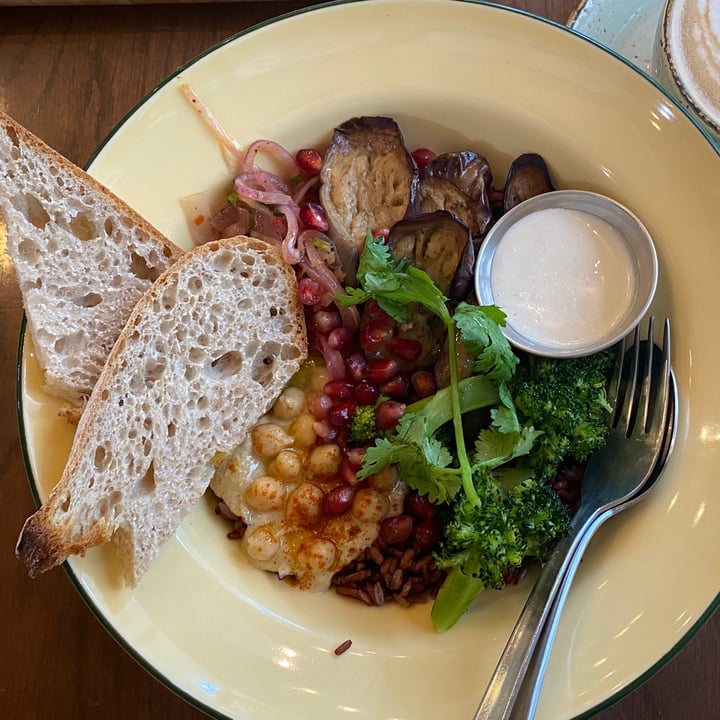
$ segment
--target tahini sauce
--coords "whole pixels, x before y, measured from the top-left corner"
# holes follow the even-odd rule
[[[636,293],[637,279],[631,254],[623,238],[616,229],[602,219],[583,211],[561,208],[549,208],[534,212],[522,218],[506,231],[496,248],[491,271],[491,284],[495,302],[507,315],[507,323],[528,339],[558,349],[590,342],[608,334],[622,320]]]

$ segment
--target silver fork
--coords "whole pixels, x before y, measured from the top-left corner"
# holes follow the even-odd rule
[[[572,520],[569,534],[560,541],[543,567],[508,641],[473,720],[508,720],[510,716],[541,632],[575,553],[587,544],[586,533],[599,527],[597,521],[604,513],[631,498],[650,476],[661,452],[667,421],[670,391],[670,337],[669,322],[665,320],[660,363],[654,361],[654,317],[648,321],[646,351],[641,353],[640,330],[636,327],[631,342],[627,337],[619,347],[617,369],[611,389],[615,399],[610,431],[606,445],[592,456],[585,471],[582,484],[582,502]]]
[[[592,526],[586,533],[571,562],[563,578],[557,597],[552,605],[535,649],[532,655],[524,681],[519,690],[510,720],[534,720],[548,663],[557,631],[561,614],[576,572],[582,559],[582,555],[597,528]],[[628,500],[615,507],[611,508],[597,518],[594,525],[599,526],[615,515],[640,501],[655,485],[662,474],[673,447],[677,428],[677,388],[674,378],[671,372],[670,395],[667,424],[661,452],[656,465],[646,483]]]

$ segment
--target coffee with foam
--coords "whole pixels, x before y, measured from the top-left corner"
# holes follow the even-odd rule
[[[656,45],[655,70],[658,78],[682,103],[704,123],[715,137],[720,137],[720,0],[667,0],[660,23]]]

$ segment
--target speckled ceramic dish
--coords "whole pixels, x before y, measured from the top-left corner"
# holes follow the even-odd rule
[[[653,61],[652,57],[656,31],[665,0],[582,0],[568,19],[567,24],[575,30],[608,46],[632,62],[645,72],[652,74]]]
[[[549,670],[538,718],[564,720],[594,711],[631,689],[681,646],[715,606],[720,588],[720,485],[717,481],[720,447],[717,323],[720,207],[720,157],[694,123],[654,85],[620,58],[561,26],[497,6],[442,0],[372,0],[319,7],[265,24],[211,49],[167,80],[121,123],[93,160],[89,170],[179,243],[190,243],[178,199],[206,188],[221,188],[231,177],[219,146],[179,90],[188,82],[240,143],[266,136],[294,148],[327,142],[333,126],[357,114],[387,114],[398,120],[409,146],[430,146],[438,151],[471,148],[487,155],[498,178],[503,178],[513,157],[530,149],[545,156],[557,187],[587,189],[617,198],[641,218],[656,242],[659,266],[658,289],[650,311],[673,322],[674,365],[679,391],[676,449],[662,481],[647,500],[606,525],[592,543],[572,589]],[[158,679],[214,717],[250,720],[333,719],[461,720],[471,717],[529,590],[530,583],[484,594],[455,628],[441,636],[432,629],[428,606],[369,608],[337,596],[301,594],[244,562],[207,501],[198,504],[133,593],[123,587],[112,547],[102,547],[68,563],[71,579],[101,621],[126,649]],[[57,403],[42,393],[38,368],[27,340],[21,351],[19,373],[22,429],[32,486],[42,499],[59,477],[72,437],[72,428],[56,417]],[[353,647],[338,658],[332,650],[349,637]]]
[[[702,111],[703,103],[696,98],[703,96],[688,90],[686,86],[692,86],[677,72],[676,63],[664,51],[668,34],[668,26],[663,17],[665,0],[581,0],[566,22],[568,26],[615,51],[652,77],[661,85],[703,125],[714,143],[720,143],[720,132],[717,121],[717,110],[711,110],[709,114]],[[706,36],[692,41],[704,50],[715,36],[708,25]],[[704,11],[710,12],[712,1],[704,5]],[[716,79],[717,71],[713,69],[710,76]],[[710,46],[711,57],[716,55]],[[709,108],[713,107],[713,101],[709,100]],[[710,66],[701,62],[700,67]],[[683,17],[679,22],[686,24]]]

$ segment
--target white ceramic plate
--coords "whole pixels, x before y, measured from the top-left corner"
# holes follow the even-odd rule
[[[126,118],[92,162],[91,171],[179,243],[189,244],[177,198],[228,181],[229,173],[217,144],[180,94],[180,83],[190,83],[236,139],[274,138],[292,149],[327,141],[332,127],[355,114],[388,114],[398,119],[409,145],[428,145],[439,151],[471,147],[487,155],[500,180],[514,155],[531,150],[545,155],[557,185],[597,191],[613,196],[635,211],[655,237],[660,263],[659,290],[652,310],[672,318],[680,402],[677,447],[664,478],[648,500],[614,520],[595,539],[577,577],[563,620],[538,718],[557,720],[578,716],[626,692],[674,652],[710,612],[720,588],[720,486],[715,475],[720,461],[720,386],[717,382],[717,269],[720,265],[720,158],[696,126],[661,91],[626,63],[563,27],[499,7],[440,0],[371,0],[323,7],[264,25],[213,49],[173,77]],[[201,503],[166,547],[134,593],[122,588],[112,548],[104,547],[68,564],[72,578],[103,623],[140,662],[184,697],[218,717],[276,720],[282,718],[461,719],[471,717],[531,584],[485,594],[454,630],[439,636],[431,627],[428,607],[371,609],[329,594],[317,596],[292,591],[271,576],[246,567],[207,503]],[[22,357],[22,415],[30,471],[42,498],[60,475],[72,432],[55,418],[55,402],[40,392],[41,378],[28,344]],[[353,649],[337,658],[332,649],[349,637]]]

